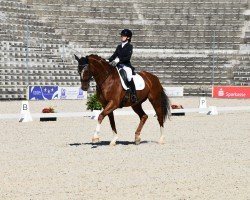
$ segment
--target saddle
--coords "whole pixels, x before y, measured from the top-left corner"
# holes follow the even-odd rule
[[[117,68],[123,88],[126,92],[125,95],[120,104],[120,108],[122,108],[127,102],[132,97],[133,93],[130,87],[131,87],[131,82],[128,81],[126,71],[122,68],[118,69]],[[134,84],[134,89],[132,90],[140,90],[144,89],[145,85],[145,83],[141,76],[138,74],[134,74],[136,75],[132,75],[133,80]]]
[[[129,85],[126,72],[123,68],[119,69],[117,68],[118,73],[120,77],[121,83],[124,90],[128,90],[129,89]],[[143,90],[145,87],[145,82],[143,78],[138,74],[136,73],[137,74],[133,75],[132,76],[135,86],[136,90]]]

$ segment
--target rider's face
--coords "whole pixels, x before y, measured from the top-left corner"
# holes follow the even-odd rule
[[[129,38],[126,36],[121,36],[121,42],[124,42],[128,40]]]

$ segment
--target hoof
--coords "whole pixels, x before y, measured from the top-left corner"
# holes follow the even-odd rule
[[[158,144],[162,145],[165,144],[165,141],[158,141]]]
[[[141,138],[140,137],[136,137],[135,140],[135,145],[139,145],[141,141]]]
[[[100,140],[99,136],[98,138],[92,138],[92,143],[98,143]]]
[[[116,142],[111,141],[109,145],[112,146],[116,146]]]
[[[164,138],[161,138],[158,142],[158,144],[162,144],[160,145],[165,144]]]

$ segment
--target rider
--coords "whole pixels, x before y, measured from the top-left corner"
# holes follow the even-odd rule
[[[131,64],[130,60],[133,52],[133,47],[131,43],[132,34],[131,30],[127,29],[125,29],[121,31],[121,42],[117,47],[115,51],[112,56],[107,60],[110,62],[115,61],[116,65],[118,68],[118,69],[122,68],[126,71],[127,77],[131,91],[132,95],[132,97],[131,99],[134,104],[137,101],[136,90],[132,76],[133,75],[135,75],[134,69],[135,69]]]

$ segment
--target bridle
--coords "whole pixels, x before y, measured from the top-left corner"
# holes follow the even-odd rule
[[[78,72],[80,76],[81,82],[81,83],[85,84],[89,84],[90,80],[93,75],[89,73],[91,72],[90,71],[88,67],[89,63],[84,64],[78,65]],[[109,77],[110,76],[113,69],[110,66],[110,69],[105,69],[105,71],[104,72],[99,74],[100,75],[95,76],[95,79],[98,80],[98,79],[102,81],[100,82],[102,83],[96,84],[96,88],[102,90],[102,86]],[[83,79],[84,68],[88,69],[87,70],[87,74],[88,72],[87,76],[90,77],[86,80]],[[101,60],[98,60],[92,57],[92,59],[101,64],[102,64]],[[104,73],[105,75],[104,79],[99,79],[100,76],[103,76]],[[79,69],[81,68],[82,70],[80,71]]]
[[[110,75],[112,70],[112,68],[110,69],[104,71],[106,72],[104,72],[106,75],[104,79],[104,81],[103,79],[99,85],[97,83],[96,86],[97,88],[102,89],[102,85],[103,85]],[[100,63],[101,63],[101,61],[94,58],[91,58],[94,60]],[[99,77],[99,76],[103,75],[101,74],[100,74],[95,78],[98,79]],[[84,68],[86,66],[85,64]]]
[[[80,76],[80,79],[81,83],[86,83],[90,81],[91,77],[87,80],[83,80],[82,76],[84,71],[84,69],[87,65],[88,68],[88,64],[83,64],[85,65],[78,65],[78,67],[82,67],[82,68],[81,72],[79,69],[78,72]],[[89,73],[89,71],[87,72]],[[89,75],[90,74],[88,74],[88,75]]]

